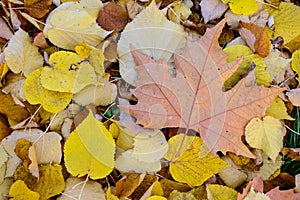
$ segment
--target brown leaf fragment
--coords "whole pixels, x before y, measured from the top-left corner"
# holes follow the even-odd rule
[[[37,34],[34,38],[33,43],[34,45],[44,49],[49,48],[49,46],[47,42],[43,33],[41,32]]]
[[[265,181],[264,184],[264,191],[265,193],[272,190],[277,187],[279,186],[281,190],[285,190],[292,189],[295,187],[295,178],[292,176],[286,173],[280,173],[279,175],[274,178],[270,180]]]
[[[7,121],[1,114],[0,116],[0,141],[4,138],[9,135],[10,131],[10,129]]]
[[[123,29],[128,22],[128,16],[126,10],[121,6],[116,3],[112,2],[110,2],[100,10],[99,13],[98,17],[97,22],[101,27],[107,30],[112,31],[112,30],[119,31],[123,30]]]
[[[128,174],[118,181],[117,180],[116,187],[116,191],[115,195],[120,198],[122,198],[129,197],[136,189],[140,183],[141,176],[139,175],[141,174],[133,173],[128,173]]]
[[[266,31],[261,27],[257,25],[240,21],[239,25],[241,27],[239,31],[243,39],[245,39],[245,40],[248,45],[252,50],[252,51],[256,53],[262,57],[267,57],[269,53],[271,44],[268,36]]]
[[[29,117],[29,113],[26,108],[23,107],[15,103],[13,98],[11,95],[0,92],[0,113],[1,113],[7,116],[8,118],[17,122],[19,122]]]
[[[52,0],[24,0],[25,12],[27,12],[31,17],[39,19],[47,15],[51,8]]]
[[[0,17],[0,37],[5,39],[8,40],[13,36],[13,34],[11,30],[3,19],[4,18]]]

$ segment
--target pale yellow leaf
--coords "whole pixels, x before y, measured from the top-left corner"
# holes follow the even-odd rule
[[[115,143],[112,136],[101,122],[94,118],[93,114],[91,112],[71,134],[65,144],[64,148],[64,152],[65,164],[68,171],[74,176],[81,176],[89,174],[90,178],[95,179],[104,178],[112,171],[114,167],[114,163]]]
[[[189,7],[188,7],[180,0],[181,1],[177,1],[173,2],[172,6],[168,8],[167,15],[170,20],[175,23],[180,24],[181,21],[184,21],[188,19],[191,14],[191,11]]]
[[[274,117],[277,119],[281,119],[294,120],[293,118],[288,115],[286,106],[285,105],[283,101],[280,97],[276,97],[273,102],[271,106],[267,109],[266,114],[266,115]]]
[[[80,199],[85,200],[83,199],[90,200],[98,200],[105,199],[105,194],[102,188],[101,184],[95,181],[87,180],[89,181],[85,182],[84,179],[74,178],[68,178],[66,181],[66,186],[61,196],[56,199],[59,200],[69,200]]]
[[[9,191],[9,190],[14,181],[13,178],[5,178],[3,182],[0,182],[0,200],[8,200],[8,196],[7,198]]]
[[[8,160],[8,156],[3,146],[3,145],[0,144],[0,166],[1,168],[4,164],[5,166],[5,162]]]
[[[201,8],[201,12],[204,19],[204,23],[206,23],[211,20],[214,19],[221,17],[226,10],[227,10],[228,6],[225,4],[220,1],[222,0],[202,0],[200,3]]]
[[[219,185],[215,184],[207,184],[206,186],[207,196],[208,200],[227,200],[232,199],[232,200],[237,198],[237,194],[239,194],[235,190],[226,186]]]
[[[251,147],[261,149],[275,162],[276,159],[283,145],[282,141],[283,137],[285,134],[285,130],[280,121],[277,119],[270,116],[267,116],[262,120],[258,118],[253,118],[247,125],[245,129],[245,132],[246,140]]]
[[[103,6],[102,2],[98,0],[80,0],[80,5],[83,7],[85,11],[89,13],[92,17],[97,18],[98,16],[99,11]]]
[[[13,74],[11,73],[6,76],[5,87],[1,90],[5,93],[10,93],[10,94],[18,99],[23,102],[26,100],[23,91],[23,87],[25,80],[25,78],[19,74]]]
[[[175,136],[174,136],[168,141],[169,145],[169,152],[163,157],[171,162],[170,167],[170,172],[172,176],[175,180],[179,182],[186,183],[191,186],[200,186],[205,181],[213,175],[217,173],[228,166],[227,163],[222,160],[217,156],[214,157],[210,152],[208,148],[204,145],[202,139],[199,137],[185,136],[184,140],[183,140],[184,134],[180,134]],[[183,144],[181,146],[182,140]]]
[[[286,94],[291,102],[294,106],[300,106],[300,88],[295,88],[297,89],[293,89],[287,92]]]
[[[153,0],[152,3],[138,15],[134,19],[133,21],[127,24],[124,30],[118,43],[118,51],[120,66],[120,72],[123,79],[130,84],[135,85],[135,81],[137,77],[137,73],[135,70],[135,63],[130,51],[130,45],[131,45],[142,53],[151,57],[156,60],[163,58],[171,62],[173,53],[182,51],[184,47],[185,43],[185,38],[183,30],[181,26],[167,20],[162,11],[157,8]]]
[[[27,33],[21,29],[19,29],[9,41],[7,46],[4,50],[5,55],[5,59],[10,70],[14,72],[14,73],[18,73],[22,72],[25,76],[29,76],[30,72],[38,68],[43,66],[43,62],[44,62],[43,58],[39,52],[37,47],[32,44],[32,40],[31,39]]]
[[[68,3],[63,3],[51,12],[48,16],[46,21],[46,25],[43,32],[46,37],[54,44],[59,47],[70,50],[74,50],[75,46],[81,42],[84,42],[92,46],[97,46],[109,33],[101,28],[96,22],[96,18],[88,13],[83,6],[76,2],[66,2]]]
[[[266,194],[259,192],[254,191],[254,189],[255,188],[251,187],[250,192],[248,192],[247,196],[243,199],[246,200],[271,200]]]

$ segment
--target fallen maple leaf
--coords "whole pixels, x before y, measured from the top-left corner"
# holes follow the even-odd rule
[[[256,116],[263,117],[266,108],[270,105],[277,94],[284,90],[284,88],[266,88],[262,86],[253,85],[247,88],[242,79],[234,88],[226,92],[222,92],[223,83],[234,71],[239,64],[239,60],[231,63],[226,63],[227,55],[223,53],[218,43],[218,38],[225,23],[225,19],[213,28],[207,30],[206,34],[196,42],[188,41],[183,55],[175,54],[175,63],[177,71],[176,77],[172,77],[169,73],[166,61],[162,60],[155,62],[149,57],[142,54],[135,50],[132,51],[137,66],[138,78],[135,83],[137,87],[132,93],[138,98],[138,104],[121,108],[130,110],[128,112],[137,118],[137,123],[142,125],[147,128],[179,127],[186,128],[186,130],[192,129],[199,132],[206,145],[214,154],[218,151],[226,152],[231,151],[237,154],[253,158],[254,156],[242,142],[241,137],[244,132],[244,127],[250,119]]]

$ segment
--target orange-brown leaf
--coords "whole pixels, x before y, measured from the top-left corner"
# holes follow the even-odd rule
[[[266,88],[262,86],[253,85],[247,88],[242,79],[234,88],[226,92],[222,91],[223,83],[237,68],[239,61],[227,63],[227,56],[218,45],[218,38],[224,25],[225,19],[213,28],[207,30],[206,34],[196,42],[188,41],[183,55],[175,54],[175,63],[177,71],[176,77],[171,76],[166,62],[162,60],[155,62],[151,58],[140,53],[136,50],[132,51],[137,66],[138,78],[135,83],[137,87],[132,93],[138,98],[138,104],[128,106],[130,114],[137,118],[137,123],[149,128],[180,127],[188,129],[192,129],[199,132],[205,143],[213,153],[220,151],[224,153],[228,151],[249,157],[255,157],[242,142],[241,138],[244,132],[244,128],[251,118],[256,116],[260,117],[264,115],[265,110],[272,102],[275,96],[285,89]]]
[[[240,32],[241,35],[245,40],[248,45],[252,50],[252,51],[256,53],[262,57],[267,57],[269,53],[271,43],[266,31],[261,27],[257,25],[249,23],[243,22],[241,21],[239,24],[241,28],[239,32]]]

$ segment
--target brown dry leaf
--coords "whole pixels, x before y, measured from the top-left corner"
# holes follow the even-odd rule
[[[9,40],[13,35],[12,31],[11,30],[3,19],[4,18],[0,17],[0,38],[5,38],[3,39]]]
[[[0,116],[0,141],[4,138],[9,135],[10,131],[10,127],[6,119],[1,115]]]
[[[128,22],[128,18],[127,11],[121,6],[114,2],[109,2],[107,5],[102,8],[99,12],[97,21],[100,26],[109,31],[116,30],[114,31],[119,31],[123,30],[123,29]]]
[[[172,191],[176,190],[180,192],[187,192],[191,190],[192,188],[186,184],[180,183],[166,179],[162,179],[161,182],[160,180],[161,186],[164,192],[164,196],[167,197],[169,196]]]
[[[203,16],[204,20],[204,23],[206,23],[211,20],[214,19],[221,17],[226,10],[227,10],[228,6],[225,4],[220,0],[202,0],[200,3],[201,8],[201,12]]]
[[[116,191],[115,195],[120,198],[128,197],[134,192],[141,182],[145,176],[145,174],[129,173],[128,173],[121,179],[116,183]]]
[[[200,133],[201,137],[206,145],[214,155],[218,151],[226,152],[231,151],[237,154],[253,158],[254,156],[242,142],[241,137],[244,133],[244,128],[250,119],[256,116],[263,116],[266,108],[271,104],[273,100],[284,88],[277,89],[254,85],[247,87],[244,84],[244,80],[240,81],[234,88],[226,92],[222,92],[223,82],[234,72],[240,62],[226,63],[227,57],[218,44],[218,38],[225,23],[225,19],[213,28],[207,30],[205,35],[199,40],[195,42],[188,41],[183,55],[175,54],[175,63],[177,71],[175,79],[169,73],[169,68],[164,60],[155,61],[133,49],[133,55],[137,66],[138,78],[135,83],[138,87],[132,92],[138,99],[138,104],[121,108],[127,110],[130,114],[137,118],[137,123],[142,125],[147,128],[180,127],[188,129],[192,129]]]
[[[249,23],[243,22],[242,21],[239,23],[241,28],[239,32],[240,32],[241,35],[245,40],[248,45],[252,50],[252,51],[256,53],[262,57],[264,57],[268,56],[270,49],[271,45],[270,40],[268,36],[266,31],[261,27],[257,25]]]
[[[51,8],[52,0],[24,0],[24,8],[25,10],[31,17],[40,19],[41,18],[45,16],[49,12]]]
[[[0,91],[0,113],[4,114],[5,115],[11,120],[16,121],[14,122],[19,122],[29,117],[29,113],[27,109],[21,106],[16,104],[12,96],[8,94],[5,94]]]

